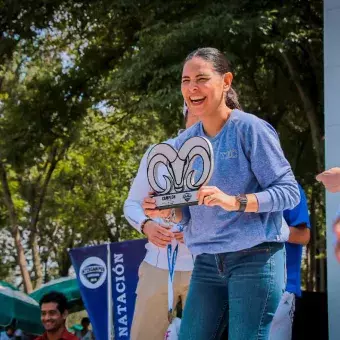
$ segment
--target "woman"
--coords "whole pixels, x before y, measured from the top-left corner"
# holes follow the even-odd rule
[[[198,205],[183,209],[160,211],[156,209],[155,201],[151,198],[146,198],[143,203],[144,212],[151,217],[171,218],[176,222],[180,221],[185,227],[185,242],[196,258],[180,332],[180,339],[185,340],[193,339],[198,340],[219,339],[226,326],[230,340],[268,339],[271,322],[285,287],[285,265],[284,242],[288,239],[289,231],[288,227],[282,224],[282,210],[291,209],[299,203],[299,190],[289,164],[285,158],[275,131],[269,124],[253,115],[241,111],[235,91],[231,87],[233,76],[230,71],[229,64],[221,52],[213,48],[202,48],[193,52],[186,58],[183,69],[181,91],[190,112],[199,117],[200,121],[177,138],[176,145],[178,149],[189,137],[202,136],[209,139],[212,144],[214,152],[214,172],[208,186],[203,186],[198,193]],[[195,166],[198,176],[202,168],[196,161]]]

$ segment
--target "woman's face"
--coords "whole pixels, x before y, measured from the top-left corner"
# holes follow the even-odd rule
[[[197,117],[201,117],[207,115],[212,115],[221,105],[225,105],[225,93],[230,87],[232,79],[232,73],[226,73],[223,77],[215,71],[212,64],[210,62],[206,61],[199,57],[195,57],[186,62],[183,68],[181,88],[182,94],[190,112]]]

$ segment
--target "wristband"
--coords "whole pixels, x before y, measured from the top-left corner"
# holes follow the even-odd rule
[[[148,221],[152,221],[152,219],[150,218],[146,218],[141,224],[140,231],[141,229],[141,233],[145,235],[144,231],[143,230],[145,225]]]

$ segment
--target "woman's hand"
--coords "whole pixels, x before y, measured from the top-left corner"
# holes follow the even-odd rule
[[[171,209],[161,209],[163,210],[158,209],[155,203],[156,202],[154,198],[150,197],[146,197],[143,201],[142,206],[145,215],[151,218],[160,218],[164,219],[168,217],[169,217],[170,213],[171,213]]]
[[[230,211],[238,211],[240,204],[237,200],[235,196],[231,196],[223,192],[215,186],[202,186],[198,192],[198,204],[201,205],[203,204],[207,206],[219,206],[225,210]]]

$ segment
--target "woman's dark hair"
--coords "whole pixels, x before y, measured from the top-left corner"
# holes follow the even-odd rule
[[[182,111],[184,118],[184,122],[187,123],[188,115],[188,110],[186,102],[184,102],[183,105]]]
[[[231,72],[231,68],[229,63],[224,54],[215,48],[207,47],[205,48],[200,48],[192,52],[186,57],[185,62],[190,60],[195,57],[199,57],[206,61],[210,62],[213,66],[214,70],[222,76],[227,72]],[[238,96],[235,90],[231,86],[226,95],[226,105],[231,109],[241,109],[241,105],[240,105],[238,100]]]
[[[39,303],[41,308],[41,306],[45,303],[49,303],[52,302],[57,304],[57,307],[60,313],[63,314],[68,308],[68,304],[67,299],[64,294],[60,293],[61,292],[52,291],[52,292],[45,294],[41,299]]]

